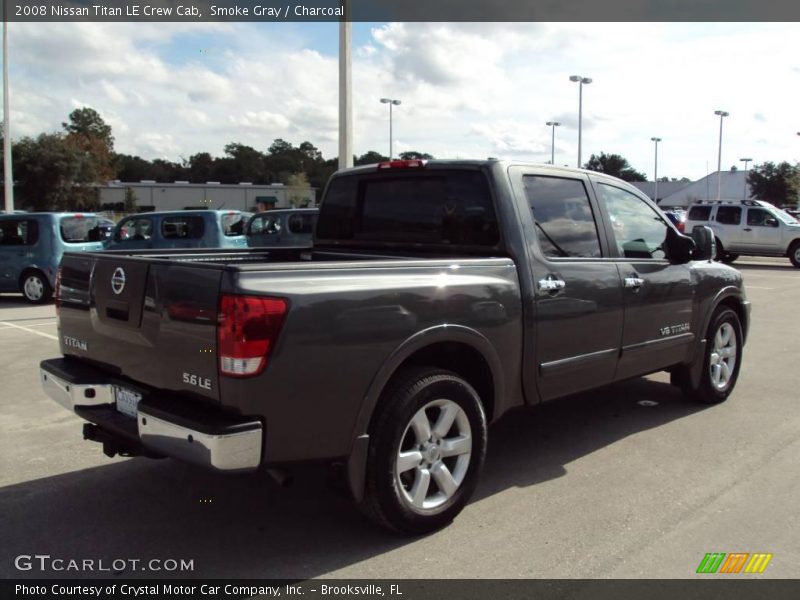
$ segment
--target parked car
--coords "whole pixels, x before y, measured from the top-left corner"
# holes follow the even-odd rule
[[[292,246],[307,247],[312,245],[313,230],[318,216],[318,208],[306,208],[304,209],[283,209],[271,210],[255,214],[250,220],[246,229],[247,243],[248,247],[263,247]]]
[[[697,226],[708,226],[713,230],[716,240],[716,255],[718,260],[730,263],[741,255],[764,256],[787,256],[795,267],[800,267],[800,222],[786,212],[766,202],[754,200],[729,202],[699,203],[689,206],[685,227],[688,234]]]
[[[98,216],[88,213],[28,213],[15,211],[15,214],[0,214],[0,292],[21,292],[27,301],[33,303],[44,303],[51,298],[56,281],[56,271],[64,251],[102,250]]]
[[[105,218],[99,218],[98,227],[101,239],[105,240],[111,237],[116,226],[115,222],[109,219]]]
[[[131,215],[119,221],[106,247],[111,250],[134,250],[180,248],[241,248],[247,245],[244,233],[244,228],[251,213],[234,210],[205,210],[201,209],[164,212],[150,212]]]
[[[677,209],[667,209],[663,212],[671,222],[675,225],[679,232],[684,233],[685,231],[686,211]]]
[[[664,369],[689,398],[704,403],[724,402],[736,385],[749,323],[749,306],[739,271],[711,260],[711,230],[699,227],[694,240],[679,233],[649,198],[628,183],[597,172],[496,161],[394,161],[342,170],[328,180],[311,248],[286,248],[273,254],[262,250],[68,254],[63,260],[59,320],[61,357],[41,362],[41,381],[48,395],[85,419],[83,438],[101,442],[107,454],[170,456],[224,472],[250,471],[262,467],[279,477],[289,465],[305,461],[341,464],[352,496],[367,515],[389,529],[418,534],[444,526],[461,511],[477,485],[487,446],[487,425],[515,407],[532,405]]]

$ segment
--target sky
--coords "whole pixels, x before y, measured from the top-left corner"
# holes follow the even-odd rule
[[[550,160],[551,130],[544,123],[556,119],[555,164],[577,165],[578,85],[569,81],[570,74],[593,78],[583,89],[583,162],[598,152],[622,154],[638,170],[653,178],[655,136],[660,138],[658,176],[699,178],[716,171],[719,134],[718,108],[730,112],[723,125],[722,166],[726,170],[746,156],[756,161],[800,161],[800,24],[650,23],[353,23],[354,152],[359,155],[372,149],[388,155],[388,107],[378,101],[385,96],[402,100],[394,110],[394,154],[413,149],[442,158],[500,158],[544,163]],[[56,131],[74,108],[92,106],[112,126],[117,152],[178,161],[201,151],[220,156],[226,143],[239,142],[265,152],[276,137],[298,145],[308,139],[329,159],[338,153],[338,23],[10,23],[9,30],[11,138]]]

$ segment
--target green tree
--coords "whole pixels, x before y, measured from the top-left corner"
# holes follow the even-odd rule
[[[63,210],[92,209],[97,207],[97,189],[95,184],[99,181],[97,165],[92,156],[70,141],[69,137],[62,134],[41,134],[36,138],[25,137],[15,144],[13,151],[15,176],[23,205],[35,210]]]
[[[433,156],[427,153],[421,153],[417,151],[406,151],[399,154],[400,159],[405,160],[419,159],[420,160],[430,160],[434,158]]]
[[[204,183],[212,179],[215,159],[207,152],[202,152],[191,156],[188,161],[189,169],[189,180],[193,183]]]
[[[104,143],[108,150],[109,154],[113,151],[114,140],[111,127],[105,122],[97,111],[89,107],[83,107],[72,111],[68,117],[69,121],[61,124],[67,134],[99,139]]]
[[[133,213],[137,211],[137,205],[136,196],[132,188],[126,186],[123,204],[123,209],[125,213]]]
[[[307,197],[306,193],[310,186],[307,176],[304,172],[301,172],[290,175],[287,179],[286,184],[288,188],[290,205],[295,208],[300,207],[304,207],[308,205]]]
[[[388,157],[383,155],[378,152],[371,150],[360,156],[355,159],[354,164],[356,166],[379,163],[379,162],[388,161],[389,159]]]
[[[249,146],[237,143],[231,143],[225,146],[224,150],[226,154],[232,161],[232,172],[231,174],[236,181],[231,181],[230,183],[246,182],[259,183],[266,180],[265,165],[264,161],[266,157],[264,154]]]
[[[748,173],[747,181],[752,197],[769,202],[778,206],[793,205],[798,202],[798,193],[800,189],[800,171],[797,166],[784,161],[778,164],[767,162],[753,167]]]
[[[602,152],[598,155],[592,154],[589,160],[584,166],[585,169],[601,172],[630,182],[637,181],[647,181],[646,176],[632,168],[627,159],[618,154],[607,154]]]

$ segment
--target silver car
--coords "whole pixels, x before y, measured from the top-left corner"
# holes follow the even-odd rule
[[[800,267],[800,222],[788,213],[766,202],[754,200],[742,200],[729,202],[698,203],[690,206],[685,223],[685,232],[689,235],[695,226],[709,226],[715,234],[717,249],[717,259],[729,263],[734,261],[740,255],[765,256],[787,256],[795,267]]]

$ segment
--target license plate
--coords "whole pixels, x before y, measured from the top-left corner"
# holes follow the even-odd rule
[[[138,404],[142,397],[141,394],[129,389],[115,386],[113,389],[116,406],[117,411],[131,417],[136,418],[138,414]]]

